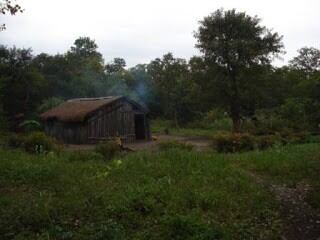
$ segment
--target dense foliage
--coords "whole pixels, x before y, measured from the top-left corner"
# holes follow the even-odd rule
[[[248,106],[248,101],[255,101],[253,93],[258,90],[261,85],[262,78],[259,72],[263,73],[263,69],[269,66],[273,55],[280,53],[283,46],[281,38],[277,33],[273,33],[265,27],[260,25],[260,20],[256,17],[251,17],[242,12],[237,13],[234,9],[229,11],[218,10],[200,22],[200,26],[195,35],[198,41],[197,46],[203,54],[208,66],[214,67],[219,74],[216,81],[225,90],[222,92],[225,105],[229,106],[230,111],[230,115],[233,121],[234,132],[239,132],[241,125],[241,113],[245,107],[255,108],[252,103]]]
[[[94,97],[110,95],[126,95],[147,105],[150,110],[150,115],[155,118],[160,117],[171,121],[174,127],[192,126],[194,128],[203,128],[226,119],[232,119],[236,132],[240,129],[244,130],[248,121],[261,132],[269,133],[275,130],[286,128],[292,129],[318,131],[320,120],[320,50],[312,47],[302,47],[287,66],[277,67],[271,65],[272,56],[281,54],[283,48],[280,36],[261,25],[259,19],[240,12],[218,10],[200,22],[199,28],[195,35],[198,40],[197,46],[204,56],[195,56],[188,60],[175,57],[172,53],[168,53],[147,63],[128,68],[124,59],[118,57],[106,64],[95,41],[87,37],[79,37],[66,53],[53,55],[43,53],[34,56],[31,49],[21,49],[0,46],[0,127],[20,130],[19,125],[26,120],[38,120],[38,114],[70,98],[83,97]]]

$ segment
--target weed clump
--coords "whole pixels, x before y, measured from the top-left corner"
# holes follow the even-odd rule
[[[255,138],[251,134],[245,133],[221,133],[214,136],[212,142],[213,147],[219,152],[229,153],[240,152],[249,151],[254,149],[255,147]]]
[[[23,147],[23,145],[25,141],[25,136],[20,135],[16,134],[12,134],[8,137],[7,142],[8,147],[13,148],[18,148]]]
[[[264,150],[274,146],[277,145],[281,145],[284,143],[284,139],[279,135],[277,134],[275,135],[270,135],[256,136],[255,138],[256,148],[260,150]]]
[[[264,150],[271,147],[278,145],[296,144],[300,144],[305,143],[309,141],[308,135],[303,132],[296,132],[296,133],[289,131],[284,131],[279,133],[263,135],[253,135],[249,133],[220,133],[216,135],[212,138],[212,145],[215,150],[222,153],[229,153],[242,152],[254,150]]]
[[[204,239],[202,240],[208,239],[217,240],[224,239],[223,231],[217,227],[213,226],[209,226],[208,224],[204,223],[198,219],[190,217],[181,216],[177,215],[179,216],[170,217],[166,219],[165,223],[164,223],[166,227],[165,236],[166,239]]]
[[[21,148],[25,150],[26,152],[36,154],[47,153],[53,151],[59,151],[59,146],[57,142],[54,138],[47,136],[45,133],[41,132],[32,132],[31,134],[25,135],[12,134],[8,139],[7,145],[11,148]]]
[[[193,146],[190,144],[185,143],[174,140],[169,140],[171,141],[163,141],[159,143],[159,149],[164,151],[166,150],[173,149],[177,149],[189,151],[193,150]]]
[[[116,156],[121,150],[121,146],[115,141],[106,141],[99,143],[95,148],[95,152],[101,154],[106,160],[110,160]]]
[[[40,154],[58,150],[58,145],[55,139],[46,135],[45,133],[41,132],[33,132],[25,137],[24,136],[24,141],[23,145],[26,152]]]
[[[82,150],[84,151],[76,151],[71,153],[68,159],[68,160],[72,162],[77,161],[82,161],[80,162],[89,161],[102,161],[104,160],[104,156],[101,154],[94,151],[88,151]]]

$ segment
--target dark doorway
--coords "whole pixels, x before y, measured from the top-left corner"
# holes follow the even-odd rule
[[[135,114],[135,131],[136,139],[140,140],[141,139],[146,139],[145,132],[145,119],[144,114]]]

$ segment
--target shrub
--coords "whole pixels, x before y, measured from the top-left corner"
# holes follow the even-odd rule
[[[275,145],[297,144],[304,143],[310,141],[310,136],[304,132],[296,132],[296,133],[286,130],[280,133],[264,135],[253,136],[253,135],[246,133],[221,133],[214,136],[212,144],[215,149],[219,152],[229,153],[249,151],[254,149],[263,150],[274,146]]]
[[[211,114],[211,110],[208,114],[209,116],[204,116],[203,119],[194,120],[186,125],[187,128],[193,128],[208,129],[213,130],[230,131],[232,128],[232,120],[228,117],[223,115],[215,118],[210,116]]]
[[[5,132],[9,130],[10,126],[10,122],[8,118],[7,118],[3,112],[2,108],[1,107],[1,103],[0,105],[0,132]]]
[[[159,149],[164,151],[170,149],[178,149],[190,151],[193,149],[193,145],[177,141],[178,140],[172,140],[168,141],[163,141],[159,143]]]
[[[231,153],[234,152],[240,152],[253,150],[255,147],[255,137],[247,133],[221,133],[216,135],[213,138],[213,145],[215,149],[219,152]]]
[[[16,134],[11,134],[8,138],[8,143],[7,141],[8,147],[14,148],[18,148],[23,147],[25,140],[25,136],[20,135]]]
[[[104,156],[97,152],[93,151],[88,151],[82,150],[84,151],[77,151],[70,153],[69,160],[70,161],[87,161],[92,160],[97,161],[104,160]]]
[[[58,150],[58,145],[55,139],[52,138],[46,135],[45,133],[41,132],[33,132],[26,136],[24,139],[23,145],[25,150],[26,151],[30,153],[45,153]]]
[[[226,117],[226,116],[225,112],[221,109],[216,108],[214,109],[213,109],[209,111],[204,115],[203,120],[204,121],[210,124],[211,123],[212,123],[220,119],[222,119]]]
[[[174,127],[174,126],[173,122],[169,120],[155,119],[153,119],[151,124],[152,128],[152,132],[155,133],[165,133],[165,130]]]
[[[306,143],[320,143],[320,135],[307,135],[306,139],[305,140]]]
[[[278,135],[265,135],[263,136],[259,136],[255,137],[256,141],[256,146],[259,150],[263,150],[271,147],[277,144],[281,144],[283,143],[283,139]]]
[[[279,107],[278,111],[282,118],[289,120],[289,125],[294,128],[301,129],[305,129],[310,127],[308,123],[307,122],[307,116],[306,107],[311,104],[310,103],[307,99],[301,98],[290,98],[286,99],[285,103]]]
[[[250,118],[248,118],[243,122],[242,127],[243,130],[251,133],[255,135],[272,135],[289,127],[289,125],[288,120],[285,119],[281,117],[282,116],[277,113],[275,109],[271,110],[261,110],[257,111],[254,117]]]
[[[309,134],[305,132],[294,132],[293,130],[289,129],[283,129],[283,130],[276,134],[281,137],[282,144],[294,144],[307,143],[309,138],[310,134]]]
[[[294,132],[290,134],[289,134],[288,138],[288,142],[290,143],[297,144],[304,143],[306,142],[308,138],[308,134],[305,132]]]
[[[95,151],[100,154],[103,155],[106,160],[108,160],[112,159],[115,155],[121,151],[121,148],[119,144],[115,141],[105,141],[100,143],[95,147]]]
[[[34,120],[26,120],[19,124],[19,126],[24,132],[28,132],[39,131],[41,128],[41,126],[39,122]]]
[[[42,113],[59,105],[63,103],[64,101],[63,99],[56,97],[50,97],[52,98],[45,99],[41,104],[38,109],[39,112]]]
[[[232,128],[232,120],[228,117],[224,117],[226,118],[219,119],[215,121],[212,127],[213,129],[225,131],[230,131]]]

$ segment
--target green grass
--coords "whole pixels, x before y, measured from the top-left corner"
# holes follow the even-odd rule
[[[314,144],[295,145],[278,147],[261,152],[250,152],[242,154],[233,155],[232,158],[234,163],[241,168],[268,178],[274,182],[294,187],[299,183],[303,182],[312,186],[312,190],[310,191],[308,200],[312,205],[320,210],[320,182],[319,178],[320,168],[320,143],[312,143]]]
[[[302,181],[309,181],[314,183],[319,181],[320,163],[320,144],[306,144],[302,145],[279,146],[265,151],[248,152],[241,154],[233,155],[233,159],[240,167],[262,175],[271,177],[274,181],[292,184]]]
[[[151,129],[152,133],[159,133],[163,134],[165,131],[165,129],[169,129],[169,133],[174,135],[183,136],[192,136],[205,137],[209,137],[213,136],[216,132],[223,131],[230,131],[231,129],[231,123],[229,119],[223,119],[217,120],[209,126],[207,123],[206,127],[201,127],[197,125],[201,125],[197,123],[196,122],[191,125],[187,127],[183,127],[177,128],[174,125],[171,121],[167,120],[156,119],[156,120],[151,121]]]
[[[277,204],[270,194],[256,184],[245,174],[232,164],[229,156],[173,149],[157,153],[145,152],[135,153],[108,163],[99,160],[87,161],[68,160],[67,154],[57,155],[31,155],[18,151],[0,150],[0,239],[169,239],[275,239],[280,235],[281,223],[278,214]]]
[[[319,198],[319,183],[320,157],[319,144],[306,144],[273,148],[266,151],[259,151],[237,154],[227,154],[203,153],[175,148],[158,152],[138,152],[108,162],[96,157],[86,161],[83,157],[74,156],[70,153],[39,155],[30,155],[20,151],[0,149],[0,239],[155,239],[280,239],[283,224],[275,198],[265,189],[254,181],[246,172],[251,171],[267,178],[271,181],[293,185],[302,181],[310,183],[314,189],[308,199],[316,208]],[[88,158],[93,154],[87,154]]]

